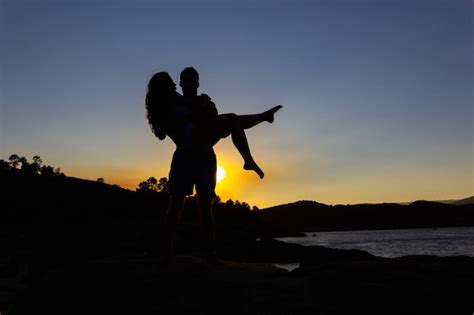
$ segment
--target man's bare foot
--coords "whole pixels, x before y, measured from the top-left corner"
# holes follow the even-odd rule
[[[263,113],[265,116],[266,118],[264,119],[270,123],[273,123],[274,119],[274,114],[283,107],[281,106],[283,105],[278,105]]]
[[[255,161],[244,162],[244,167],[242,167],[246,170],[250,170],[254,171],[258,174],[261,179],[264,177],[264,173],[256,163]]]

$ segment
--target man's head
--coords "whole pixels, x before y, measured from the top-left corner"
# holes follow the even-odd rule
[[[197,95],[197,90],[199,86],[199,75],[197,71],[192,67],[187,67],[181,72],[180,77],[180,85],[184,94],[187,95]]]

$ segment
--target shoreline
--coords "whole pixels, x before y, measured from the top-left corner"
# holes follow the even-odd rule
[[[449,228],[430,229],[376,230],[342,231],[320,232],[315,233],[309,232],[305,232],[305,237],[283,237],[275,239],[288,243],[297,244],[305,246],[311,245],[315,245],[338,249],[359,249],[380,257],[391,258],[413,255],[427,255],[444,257],[455,256],[465,256],[474,257],[474,227],[447,227]]]
[[[132,224],[110,224],[105,232],[100,225],[58,225],[56,229],[50,226],[44,231],[42,225],[23,226],[20,231],[10,225],[13,234],[7,238],[2,238],[5,248],[13,260],[10,274],[4,273],[0,279],[0,313],[9,315],[46,314],[50,315],[117,314],[156,314],[167,310],[167,314],[344,314],[356,312],[366,314],[402,314],[406,313],[433,314],[473,314],[474,304],[471,294],[474,290],[474,258],[465,256],[447,257],[425,256],[407,256],[396,258],[377,257],[365,251],[336,249],[319,246],[305,246],[288,243],[272,238],[263,238],[258,241],[245,229],[217,225],[217,246],[223,265],[210,265],[197,254],[200,244],[198,226],[182,225],[178,231],[177,248],[177,263],[171,266],[171,271],[164,273],[151,256],[142,254],[150,245],[146,238],[134,236],[137,231],[148,233],[145,225],[124,229]],[[299,262],[299,267],[290,272],[272,265]],[[153,224],[150,231],[156,231]],[[387,311],[387,304],[393,308]]]
[[[396,258],[380,258],[358,250],[337,250],[316,246],[304,247],[275,240],[266,240],[257,245],[260,252],[254,261],[238,261],[224,258],[220,265],[210,265],[203,258],[187,255],[177,255],[167,270],[160,269],[152,258],[132,254],[66,263],[49,270],[14,295],[3,307],[8,306],[7,315],[45,314],[51,315],[60,314],[154,314],[166,310],[167,314],[282,314],[343,314],[354,312],[369,314],[403,314],[407,313],[432,314],[471,314],[474,309],[474,301],[470,298],[474,288],[474,257],[451,257],[411,256]],[[300,267],[290,272],[275,267],[265,261],[276,259],[283,260],[284,255],[291,255],[300,254]],[[5,290],[0,300],[5,301]]]

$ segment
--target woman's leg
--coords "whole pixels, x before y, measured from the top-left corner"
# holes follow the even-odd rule
[[[264,173],[257,164],[254,160],[251,154],[246,135],[244,129],[240,129],[233,132],[231,136],[235,147],[236,147],[244,160],[244,170],[253,170],[262,178],[264,177]]]
[[[193,131],[193,139],[192,143],[198,147],[209,146],[214,146],[219,140],[227,137],[232,134],[232,133],[251,128],[265,121],[272,123],[274,119],[274,114],[283,107],[279,105],[262,113],[246,115],[238,115],[233,113],[225,114],[221,114],[212,119],[206,120],[197,125]]]
[[[264,173],[254,160],[251,154],[246,135],[244,129],[249,129],[262,122],[265,121],[272,123],[274,119],[274,114],[283,107],[279,105],[263,113],[254,115],[240,115],[226,114],[230,116],[219,115],[224,117],[225,126],[230,126],[231,130],[232,138],[233,143],[240,153],[244,160],[244,169],[256,171],[260,178],[264,178]],[[226,131],[224,129],[224,135],[226,135]]]
[[[258,114],[243,115],[229,114],[224,114],[217,116],[222,118],[226,124],[230,124],[230,127],[233,131],[241,129],[249,129],[265,121],[270,122],[268,123],[273,123],[274,119],[274,115],[278,110],[282,108],[282,106],[278,105],[262,113]]]
[[[244,160],[244,169],[254,171],[263,179],[264,174],[251,155],[244,129],[249,129],[262,122],[267,121],[272,123],[274,119],[274,114],[283,107],[279,105],[259,114],[247,115],[225,114],[218,115],[216,118],[204,121],[197,125],[193,131],[192,136],[193,137],[192,142],[195,147],[213,147],[220,139],[225,138],[232,134],[232,139],[234,144],[240,153]]]

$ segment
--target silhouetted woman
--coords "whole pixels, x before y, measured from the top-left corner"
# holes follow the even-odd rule
[[[207,118],[197,121],[193,120],[193,114],[191,109],[187,105],[183,103],[183,96],[176,91],[176,85],[167,72],[158,72],[150,80],[148,86],[148,91],[146,97],[146,105],[148,122],[154,134],[163,141],[168,135],[178,147],[196,148],[214,146],[221,139],[236,134],[242,137],[246,137],[242,130],[251,128],[264,121],[273,122],[273,116],[275,112],[282,108],[282,105],[276,106],[269,110],[259,114],[245,115],[238,115],[231,113],[218,115],[214,117],[210,114]],[[251,156],[247,141],[235,140],[233,139],[235,144],[238,148],[245,162],[244,169],[256,171],[262,177],[264,176],[251,167],[258,167]],[[247,149],[240,150],[240,146],[247,146]]]

